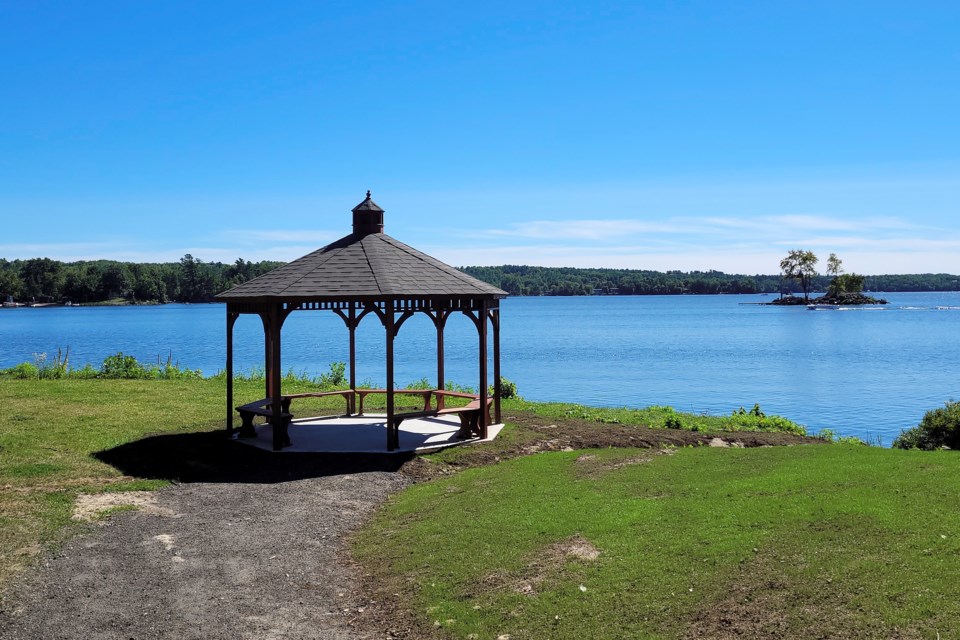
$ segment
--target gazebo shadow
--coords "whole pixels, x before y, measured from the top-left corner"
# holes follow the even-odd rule
[[[415,455],[411,453],[328,453],[286,452],[280,455],[233,441],[225,437],[222,429],[214,431],[156,435],[94,453],[93,457],[112,466],[125,475],[141,479],[159,479],[185,483],[204,482],[275,483],[335,475],[376,471],[396,471]]]

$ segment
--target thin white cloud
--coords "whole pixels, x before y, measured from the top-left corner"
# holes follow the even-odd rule
[[[506,229],[494,229],[485,231],[487,235],[495,237],[507,237],[578,240],[603,240],[620,238],[625,235],[657,233],[681,233],[683,228],[668,221],[660,222],[650,222],[634,220],[612,219],[584,219],[582,220],[546,220],[518,223]]]
[[[325,245],[343,235],[328,231],[306,230],[262,230],[247,229],[243,230],[231,230],[223,232],[223,237],[233,241],[249,244],[259,244],[264,242],[277,243],[317,243],[317,247]]]
[[[931,228],[914,224],[899,218],[889,216],[860,218],[855,220],[817,215],[781,215],[765,218],[773,223],[795,230],[840,231],[851,231],[855,232],[885,230],[922,230]]]
[[[825,251],[837,251],[844,248],[866,251],[873,251],[886,253],[895,252],[899,253],[956,251],[960,256],[960,237],[946,238],[929,238],[917,237],[879,238],[844,236],[835,237],[831,236],[805,238],[796,243],[779,243],[783,246],[798,246],[809,247],[816,252]]]
[[[118,248],[117,244],[104,242],[88,243],[74,242],[76,243],[20,243],[0,244],[0,256],[9,259],[25,259],[43,257],[61,260],[63,255],[76,255],[97,254],[114,250]]]
[[[887,218],[872,220],[848,221],[819,216],[801,215],[784,216],[738,217],[687,217],[651,220],[584,219],[570,220],[543,220],[513,224],[509,228],[487,230],[479,235],[488,238],[512,238],[567,242],[620,240],[630,236],[691,237],[723,236],[740,237],[745,231],[754,235],[754,241],[780,240],[811,231],[860,232],[911,228],[908,224],[896,219]]]
[[[782,215],[778,216],[772,216],[766,219],[771,223],[795,230],[844,231],[855,231],[862,228],[863,221],[851,221],[821,216],[807,215]]]

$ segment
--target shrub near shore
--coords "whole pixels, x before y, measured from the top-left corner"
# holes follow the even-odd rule
[[[960,402],[950,401],[942,407],[927,412],[918,426],[905,430],[895,439],[893,446],[897,448],[931,450],[940,448],[955,449],[960,449]]]

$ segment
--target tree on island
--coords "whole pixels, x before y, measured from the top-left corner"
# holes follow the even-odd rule
[[[811,280],[818,275],[815,266],[818,261],[817,256],[811,251],[805,251],[801,249],[791,250],[785,258],[781,260],[780,267],[784,278],[799,281],[804,294],[804,300],[809,302],[809,291]]]
[[[833,276],[828,289],[828,297],[839,300],[845,296],[861,294],[864,288],[865,280],[864,276],[853,273],[845,274],[842,265],[842,261],[832,252],[827,262],[828,266],[827,273]]]
[[[835,278],[843,273],[842,262],[835,253],[831,253],[827,261],[827,275],[831,275]]]

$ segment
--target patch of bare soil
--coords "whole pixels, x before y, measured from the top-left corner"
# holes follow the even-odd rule
[[[516,575],[508,574],[496,574],[485,577],[477,587],[477,592],[511,590],[529,596],[535,596],[540,585],[551,576],[563,570],[564,566],[573,561],[591,562],[600,557],[600,552],[587,538],[576,535],[550,545],[536,552],[528,561],[523,570]]]
[[[595,561],[601,553],[589,540],[577,535],[553,544],[538,552],[527,565],[524,574],[514,586],[515,591],[531,596],[536,595],[538,586],[546,580],[550,575],[562,570],[565,565],[572,561]]]
[[[130,491],[126,492],[91,494],[79,494],[74,505],[72,519],[90,522],[97,520],[101,515],[119,507],[128,507],[148,514],[166,517],[172,517],[176,515],[168,508],[159,506],[155,492],[147,491]]]
[[[455,473],[458,469],[494,464],[507,459],[544,452],[615,448],[635,448],[659,450],[689,446],[705,446],[738,448],[823,443],[820,439],[773,432],[734,432],[719,434],[709,434],[678,429],[654,429],[640,426],[603,423],[574,419],[548,421],[531,412],[519,412],[504,417],[505,421],[517,426],[518,434],[508,440],[500,439],[480,446],[472,446],[456,457],[455,462],[444,463],[417,457],[403,465],[402,471],[417,480],[427,480]]]
[[[611,459],[599,457],[593,454],[581,454],[575,461],[574,472],[577,477],[582,479],[589,478],[594,478],[608,472],[614,471],[632,466],[648,463],[657,455],[662,455],[675,450],[671,449],[661,449],[659,450],[651,450],[646,454]]]

